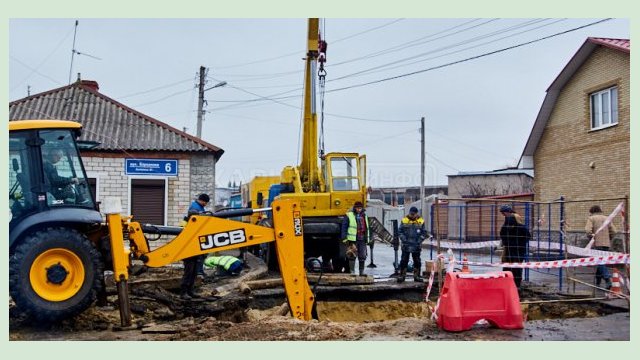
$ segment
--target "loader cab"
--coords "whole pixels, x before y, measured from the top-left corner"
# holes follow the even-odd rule
[[[11,213],[10,229],[30,215],[59,208],[76,208],[90,210],[97,210],[89,188],[86,175],[75,140],[79,133],[79,123],[75,129],[72,124],[67,128],[46,128],[46,120],[41,121],[16,121],[10,123],[9,156],[9,205]]]

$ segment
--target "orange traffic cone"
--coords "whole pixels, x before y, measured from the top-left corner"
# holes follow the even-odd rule
[[[620,281],[620,276],[617,269],[613,269],[613,273],[611,281],[611,286],[610,291],[612,292],[608,294],[608,295],[612,297],[620,297],[619,294],[622,294],[621,282]]]
[[[461,272],[464,273],[471,273],[470,268],[469,270],[468,260],[466,254],[464,254],[462,262],[462,268]]]

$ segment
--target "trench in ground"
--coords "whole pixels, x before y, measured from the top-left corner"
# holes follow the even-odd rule
[[[412,317],[429,319],[431,314],[428,305],[423,302],[410,302],[394,300],[370,302],[318,302],[318,310],[319,320],[327,320],[337,322],[351,321],[356,322],[372,322]],[[596,302],[575,303],[553,302],[551,303],[521,304],[523,315],[528,321],[535,320],[577,318],[590,318],[602,316],[625,311],[623,309]]]
[[[430,308],[423,300],[421,291],[394,291],[354,292],[342,290],[327,294],[317,296],[316,306],[319,320],[326,320],[336,322],[374,322],[404,318],[417,318],[430,319],[431,315]],[[562,301],[568,298],[553,294],[537,294],[530,292],[525,292],[525,297],[521,299],[521,308],[524,318],[528,321],[534,320],[580,318],[593,318],[623,312],[629,312],[625,308],[607,304],[606,302],[589,300],[579,301]],[[261,300],[254,298],[250,306],[257,309],[264,309],[276,306],[285,300],[281,298],[268,297]],[[432,308],[436,303],[431,303]]]

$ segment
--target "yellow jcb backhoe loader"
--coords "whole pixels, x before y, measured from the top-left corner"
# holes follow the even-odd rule
[[[303,261],[303,229],[300,208],[297,202],[290,200],[274,201],[271,208],[233,210],[208,216],[196,215],[189,217],[186,227],[148,226],[131,220],[136,216],[122,218],[118,198],[107,198],[104,202],[105,223],[88,188],[87,179],[76,141],[82,126],[77,122],[58,120],[22,120],[9,122],[9,204],[11,212],[9,242],[9,276],[10,294],[18,307],[39,321],[54,322],[76,315],[91,306],[102,286],[105,267],[113,270],[119,297],[122,327],[130,325],[131,319],[128,296],[128,281],[132,260],[139,259],[148,267],[160,267],[193,256],[275,241],[283,282],[293,317],[311,320],[314,297],[308,285]],[[245,216],[261,211],[273,211],[273,228],[265,227],[225,219],[226,217]],[[174,239],[163,246],[151,251],[144,233],[159,233],[177,235]],[[63,162],[59,172],[53,173],[49,161]]]

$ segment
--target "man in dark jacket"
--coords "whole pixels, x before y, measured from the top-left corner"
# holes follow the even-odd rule
[[[184,300],[189,300],[200,296],[193,292],[195,281],[199,271],[204,272],[202,268],[205,257],[205,255],[199,255],[183,259],[184,271],[181,284],[181,298]],[[205,206],[209,203],[210,199],[208,195],[203,193],[198,196],[191,204],[188,210],[188,213],[184,220],[186,221],[190,216],[200,214],[205,212]]]
[[[56,166],[59,163],[63,156],[63,149],[55,148],[49,151],[48,155],[43,164],[43,169],[46,176],[46,180],[49,186],[48,191],[58,200],[63,200],[66,202],[72,202],[71,200],[75,198],[74,190],[71,186],[79,183],[78,178],[64,177],[59,175]]]
[[[411,207],[409,214],[402,219],[399,231],[399,235],[401,243],[401,249],[402,251],[400,263],[400,274],[397,278],[398,283],[404,282],[407,270],[410,254],[412,257],[414,266],[413,269],[414,282],[423,282],[420,272],[421,268],[421,245],[427,236],[423,218],[420,216],[416,207]]]
[[[528,246],[528,242],[531,237],[530,233],[526,226],[520,223],[515,213],[510,205],[502,205],[500,211],[505,218],[504,224],[502,226],[500,232],[500,236],[503,248],[502,262],[507,263],[522,263],[526,258],[526,254]],[[503,270],[512,272],[516,286],[520,289],[522,278],[522,268],[509,268],[505,267]]]
[[[354,204],[353,209],[347,212],[342,224],[341,233],[342,244],[340,250],[340,256],[347,258],[351,275],[355,273],[355,259],[358,258],[359,262],[359,275],[364,275],[365,262],[367,257],[367,245],[372,241],[368,218],[365,212],[363,202],[357,201]]]

